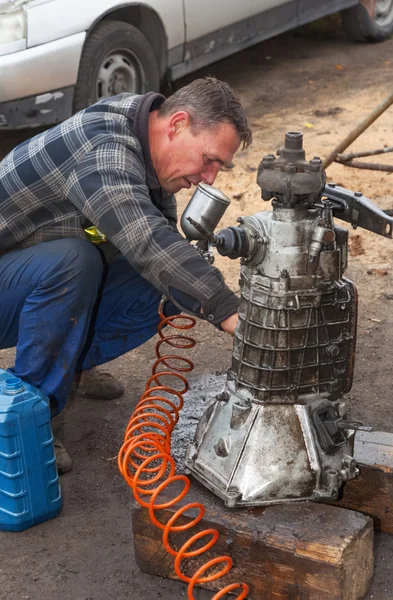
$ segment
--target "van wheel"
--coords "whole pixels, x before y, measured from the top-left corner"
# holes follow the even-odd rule
[[[342,21],[345,32],[351,39],[361,42],[379,42],[388,39],[393,33],[393,0],[362,0],[362,3],[357,6],[342,11]]]
[[[147,38],[135,27],[122,21],[104,21],[98,25],[88,37],[83,50],[79,68],[78,77],[74,93],[74,113],[104,98],[116,95],[123,92],[143,94],[149,91],[159,91],[160,81],[158,64],[153,50]]]

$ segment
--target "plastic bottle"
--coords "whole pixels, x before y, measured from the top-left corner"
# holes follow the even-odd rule
[[[57,516],[61,510],[62,500],[55,457],[48,399],[42,392],[0,368],[0,531],[20,531]]]

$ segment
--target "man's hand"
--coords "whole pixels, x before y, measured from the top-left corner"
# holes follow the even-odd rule
[[[238,313],[235,313],[228,318],[220,324],[222,330],[232,335],[233,335],[237,325],[238,321]]]

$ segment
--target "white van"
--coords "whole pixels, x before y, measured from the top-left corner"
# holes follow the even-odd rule
[[[11,129],[56,123],[102,98],[122,92],[144,93],[149,90],[158,90],[164,81],[173,81],[195,70],[270,37],[341,9],[344,27],[352,38],[359,41],[379,41],[387,38],[393,33],[393,0],[144,0],[138,1],[116,0],[0,0],[0,128]]]

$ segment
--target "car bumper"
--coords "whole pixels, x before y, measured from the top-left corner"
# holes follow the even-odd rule
[[[17,52],[0,56],[0,127],[10,128],[46,124],[65,118],[71,114],[73,89],[77,80],[79,64],[86,33],[82,32],[59,40]],[[49,116],[52,111],[60,116],[54,120]],[[70,114],[65,114],[67,106]]]
[[[0,102],[0,131],[49,125],[66,120],[72,113],[74,87],[69,87],[34,96],[7,102]]]

